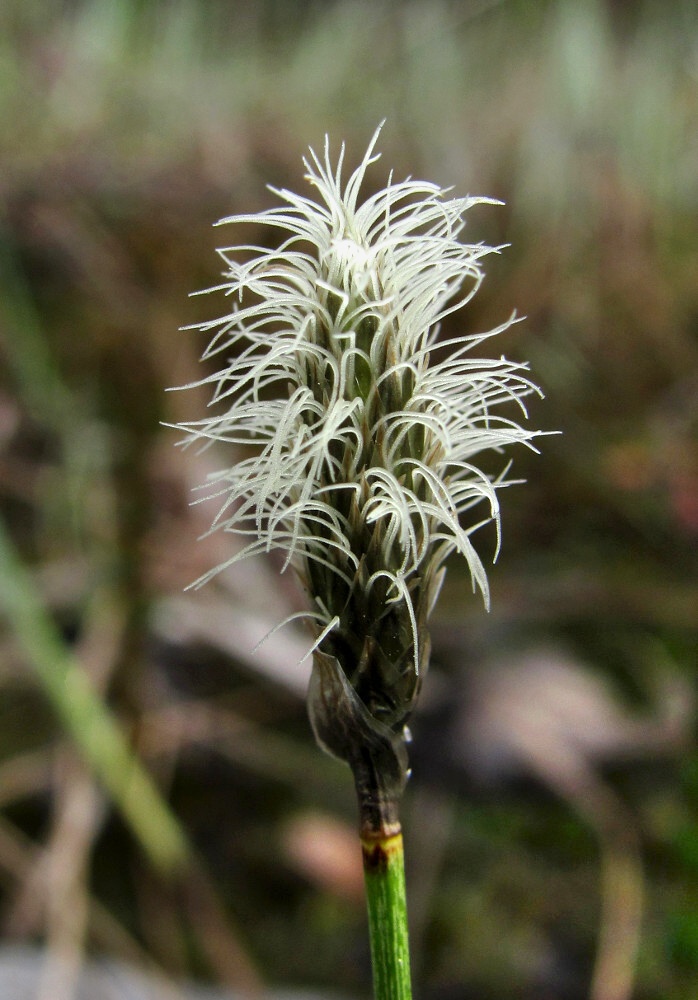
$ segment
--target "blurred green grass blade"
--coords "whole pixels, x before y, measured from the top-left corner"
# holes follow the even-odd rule
[[[2,293],[0,300],[0,320],[4,329],[3,348],[7,363],[26,403],[39,418],[50,421],[59,431],[65,432],[75,423],[70,395],[58,372],[46,339],[38,313],[25,277],[17,261],[9,230],[0,222],[0,286]]]
[[[128,744],[116,721],[94,690],[87,676],[65,645],[37,594],[30,576],[11,543],[4,524],[0,520],[0,607],[61,722],[114,802],[154,866],[164,873],[172,873],[183,868],[190,859],[191,852],[182,828]]]

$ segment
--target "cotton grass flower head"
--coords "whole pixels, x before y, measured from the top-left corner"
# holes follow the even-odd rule
[[[486,198],[452,197],[437,185],[410,179],[394,182],[359,204],[366,169],[375,161],[379,127],[357,169],[343,181],[344,146],[334,164],[327,139],[323,158],[311,151],[304,165],[317,199],[271,188],[282,205],[257,214],[232,216],[221,223],[267,225],[282,234],[276,249],[247,245],[218,250],[226,264],[225,283],[216,287],[232,300],[226,316],[197,327],[213,336],[203,358],[223,358],[219,372],[201,381],[213,385],[212,416],[184,425],[190,440],[254,447],[252,452],[212,478],[208,495],[223,501],[212,527],[244,536],[245,546],[226,566],[248,556],[280,550],[306,588],[315,640],[309,708],[317,739],[325,748],[360,770],[367,743],[373,746],[393,795],[405,779],[403,732],[429,661],[428,619],[441,586],[446,558],[456,552],[466,560],[474,585],[489,604],[487,574],[471,540],[474,530],[491,520],[499,527],[498,488],[506,484],[503,476],[493,480],[473,463],[480,453],[532,441],[534,434],[497,409],[512,403],[523,412],[523,399],[535,390],[522,364],[471,357],[471,350],[512,323],[485,334],[439,341],[440,322],[471,299],[483,279],[481,260],[496,248],[461,242],[465,214],[474,204],[495,203]]]

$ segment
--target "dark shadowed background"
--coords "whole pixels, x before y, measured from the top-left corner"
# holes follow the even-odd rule
[[[210,225],[220,217],[273,205],[267,183],[306,192],[301,159],[309,145],[346,142],[348,165],[356,164],[379,121],[387,118],[366,192],[407,174],[507,203],[470,212],[466,238],[509,247],[488,260],[486,283],[450,332],[478,332],[503,322],[514,309],[527,318],[488,347],[529,363],[547,398],[531,403],[531,425],[563,433],[540,439],[541,454],[515,453],[512,477],[528,481],[503,492],[503,547],[491,571],[492,609],[488,615],[455,564],[434,617],[434,665],[414,727],[413,776],[404,807],[416,993],[426,1000],[582,1000],[691,1000],[698,992],[698,762],[694,739],[698,602],[698,13],[693,1],[237,2],[218,0],[4,0],[0,12],[0,923],[4,950],[33,944],[43,1000],[69,1000],[82,960],[105,955],[169,976],[241,991],[259,985],[368,997],[371,979],[349,773],[315,749],[304,712],[304,634],[282,629],[252,655],[257,640],[303,601],[277,564],[239,565],[196,592],[183,587],[235,552],[235,540],[217,534],[199,542],[214,509],[189,503],[208,472],[234,460],[232,453],[176,449],[178,433],[161,425],[203,415],[204,391],[164,392],[201,377],[205,335],[177,328],[222,314],[223,301],[187,294],[217,282],[222,265],[213,250],[239,235]],[[134,762],[113,738],[113,718],[155,785],[122,779]],[[483,559],[492,561],[493,533],[476,536]]]

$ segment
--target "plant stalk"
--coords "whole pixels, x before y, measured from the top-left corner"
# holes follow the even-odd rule
[[[385,772],[370,751],[355,757],[352,763],[359,807],[360,831],[367,905],[374,992],[374,1000],[412,1000],[403,840],[398,811],[398,802],[401,791],[385,782]]]
[[[402,835],[398,826],[398,832],[390,832],[385,836],[361,838],[368,913],[369,929],[375,1000],[412,1000],[407,918],[403,843]]]

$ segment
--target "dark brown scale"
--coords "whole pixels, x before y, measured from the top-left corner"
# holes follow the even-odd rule
[[[389,860],[389,855],[382,845],[378,843],[368,844],[363,842],[362,847],[363,867],[366,872],[372,874],[383,874],[388,870]]]

